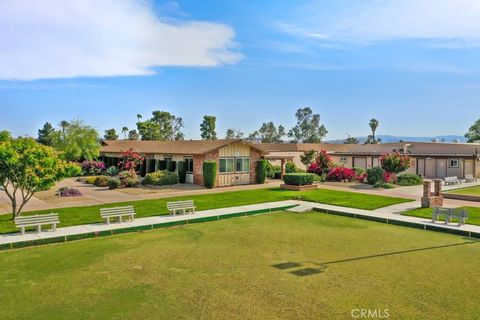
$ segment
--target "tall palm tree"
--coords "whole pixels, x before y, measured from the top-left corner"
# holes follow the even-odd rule
[[[124,126],[122,129],[122,133],[124,134],[124,138],[126,141],[127,137],[127,134],[129,130],[128,127]]]
[[[62,129],[63,136],[65,139],[66,130],[70,125],[69,121],[63,120],[59,123],[59,125]]]
[[[376,143],[377,142],[375,134],[376,134],[376,131],[379,125],[379,121],[375,119],[371,119],[369,123],[370,129],[371,127],[372,135],[372,143]]]
[[[142,115],[141,114],[137,114],[137,119],[139,123],[140,121],[141,118],[142,120]]]

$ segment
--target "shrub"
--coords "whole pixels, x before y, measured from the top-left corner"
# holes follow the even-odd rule
[[[204,161],[203,164],[203,174],[204,186],[207,188],[212,188],[215,186],[217,170],[217,162],[215,161]]]
[[[140,183],[139,178],[135,171],[131,170],[127,170],[129,171],[121,171],[118,176],[121,182],[122,187],[127,187],[125,188],[133,187],[137,186]]]
[[[315,175],[310,173],[289,173],[284,175],[283,179],[284,179],[285,184],[290,185],[294,185],[298,186],[309,185],[313,184]]]
[[[372,186],[375,188],[391,189],[395,187],[393,184],[387,183],[383,181],[378,181]]]
[[[327,174],[332,167],[333,167],[333,163],[331,158],[327,153],[325,150],[321,150],[317,155],[314,162],[308,167],[307,172],[312,173],[314,173],[318,175]]]
[[[264,184],[266,179],[267,173],[267,165],[268,161],[264,159],[260,159],[262,160],[258,160],[256,166],[256,182],[259,184]]]
[[[86,178],[85,178],[84,182],[87,184],[94,184],[95,181],[98,176],[90,176]]]
[[[299,168],[292,162],[287,162],[285,166],[285,172],[288,173],[305,173],[305,171]]]
[[[110,178],[108,181],[108,186],[110,190],[116,189],[122,186],[120,185],[122,184],[119,178]]]
[[[63,187],[58,190],[58,192],[60,197],[75,197],[84,195],[79,191],[80,190],[73,188]]]
[[[113,177],[114,176],[118,175],[119,171],[118,167],[112,166],[110,167],[106,170],[106,172],[108,175]]]
[[[68,177],[77,177],[82,175],[83,173],[82,167],[78,164],[73,162],[68,162],[70,163],[67,163],[64,169],[65,171],[65,176]]]
[[[186,164],[184,161],[181,161],[177,162],[177,168],[179,179],[179,183],[183,183],[182,184],[186,182]]]
[[[354,173],[358,176],[361,176],[365,174],[367,171],[366,169],[360,168],[351,168],[356,172]]]
[[[81,165],[83,173],[83,175],[98,175],[102,173],[102,171],[106,169],[104,162],[100,161],[84,161]]]
[[[94,181],[93,184],[96,186],[100,187],[104,187],[108,186],[108,184],[109,178],[106,176],[97,176]]]
[[[383,179],[384,182],[389,183],[396,183],[397,181],[397,177],[395,173],[385,171]]]
[[[272,179],[279,179],[281,174],[281,167],[272,165],[271,163],[267,161],[267,168],[266,166],[267,173],[267,177]],[[278,178],[277,177],[278,175]]]
[[[176,170],[176,161],[168,161],[166,164],[167,170],[171,172],[175,172]]]
[[[138,153],[133,151],[134,150],[129,150],[122,153],[121,160],[119,163],[119,168],[124,171],[128,171],[132,170],[136,172],[138,167],[142,164],[145,158]]]
[[[390,172],[397,174],[402,172],[410,168],[410,157],[406,155],[403,155],[397,152],[393,152],[395,153],[387,153],[381,156],[380,159],[381,166],[385,171]]]
[[[162,170],[164,171],[159,171],[152,173],[147,174],[143,180],[142,179],[142,184],[145,185],[169,185],[178,184],[179,182],[179,177],[176,173],[172,172],[170,172],[167,170]]]
[[[384,178],[384,169],[380,167],[376,167],[368,169],[367,170],[367,180],[368,184],[374,185],[378,182],[382,182]]]
[[[328,181],[335,181],[339,182],[356,180],[356,175],[354,170],[349,168],[341,167],[337,167],[339,168],[334,168],[327,174],[326,179]]]
[[[402,174],[397,177],[397,183],[402,186],[407,186],[420,185],[423,183],[423,179],[419,175],[404,173],[406,174]]]

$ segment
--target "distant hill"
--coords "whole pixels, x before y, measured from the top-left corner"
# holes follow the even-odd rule
[[[465,142],[467,141],[464,136],[456,135],[435,136],[433,137],[414,137],[402,136],[382,135],[376,136],[381,139],[383,143],[390,143],[402,141],[417,142],[431,142],[432,140],[436,140],[444,142],[451,142],[456,141]],[[343,139],[334,140],[326,141],[328,143],[343,143]],[[368,137],[355,137],[361,142],[359,143],[364,143]]]

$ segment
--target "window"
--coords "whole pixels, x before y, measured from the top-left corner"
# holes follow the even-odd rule
[[[340,157],[340,162],[347,162],[347,157]]]
[[[452,168],[459,168],[459,159],[449,159],[449,167]]]
[[[232,158],[223,158],[219,159],[219,172],[222,173],[233,173],[234,171],[234,159]]]
[[[249,172],[250,170],[250,159],[248,158],[236,158],[236,172]]]
[[[189,173],[193,173],[193,158],[189,157],[185,157],[184,160],[186,168],[186,172]]]

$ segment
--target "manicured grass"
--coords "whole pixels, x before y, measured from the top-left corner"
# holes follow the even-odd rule
[[[296,192],[298,191],[286,191],[278,188],[266,189],[217,193],[179,197],[147,200],[82,207],[64,208],[44,211],[40,211],[24,213],[24,215],[54,212],[58,213],[61,222],[60,227],[92,223],[101,222],[99,211],[100,208],[130,205],[134,205],[137,214],[137,218],[164,214],[168,214],[166,207],[166,202],[170,201],[185,200],[190,199],[194,200],[198,210],[203,210],[260,203],[286,200],[290,200],[298,196],[302,196],[302,199],[315,202],[371,210],[395,204],[411,201],[406,199],[339,191],[320,189],[312,191]],[[14,232],[16,229],[10,215],[2,215],[0,218],[0,233]]]
[[[467,224],[478,225],[480,225],[480,207],[460,207],[463,209],[467,209],[469,217],[466,221]],[[404,215],[418,217],[431,219],[432,215],[433,209],[429,208],[420,208],[401,213]],[[442,217],[440,220],[444,220]],[[453,221],[456,222],[455,218]]]
[[[293,214],[277,213],[197,224],[174,228],[9,251],[0,252],[0,286],[1,298],[0,319],[273,319],[351,319],[351,309],[387,309],[391,319],[476,319],[480,313],[480,305],[477,298],[480,279],[476,271],[480,263],[480,242],[456,236],[318,213]]]
[[[472,195],[479,196],[480,198],[480,186],[477,186],[473,187],[463,188],[447,191],[447,193],[458,194]]]

